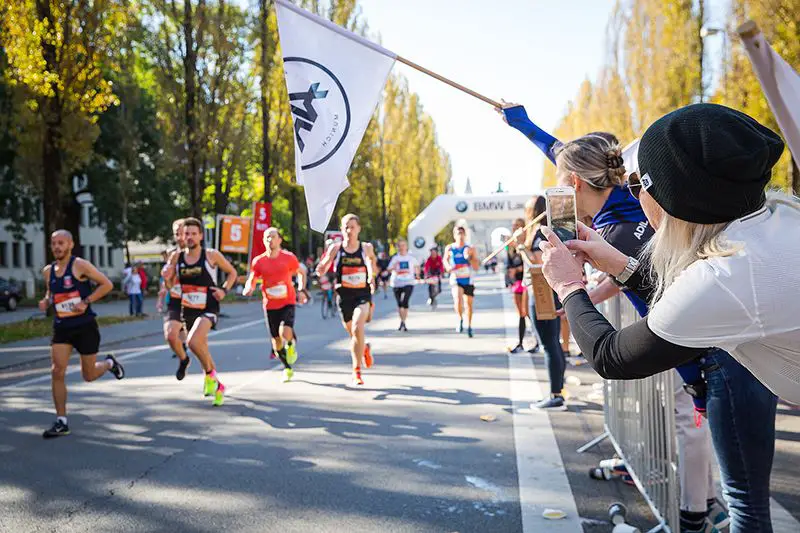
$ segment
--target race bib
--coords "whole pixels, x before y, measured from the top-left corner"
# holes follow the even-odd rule
[[[265,292],[268,298],[277,299],[286,299],[288,296],[288,286],[284,283],[280,283],[280,284],[265,288]]]
[[[181,302],[183,307],[194,309],[202,310],[206,308],[208,292],[208,287],[199,286],[183,285],[182,288]]]
[[[455,278],[461,279],[470,278],[471,274],[470,269],[468,265],[455,265]]]
[[[68,318],[82,315],[83,313],[75,310],[75,306],[80,303],[82,299],[78,291],[71,291],[73,292],[54,294],[53,296],[56,314],[60,318]]]
[[[343,288],[356,289],[366,288],[367,284],[367,276],[366,267],[350,267],[342,266],[341,285]]]
[[[171,297],[176,298],[181,298],[182,293],[181,286],[179,285],[174,285],[174,286],[170,288],[169,293]]]

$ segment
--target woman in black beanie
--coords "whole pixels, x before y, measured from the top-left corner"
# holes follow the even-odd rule
[[[743,439],[760,446],[764,453],[744,459],[745,472],[723,472],[723,485],[731,514],[731,533],[771,533],[769,510],[769,469],[752,465],[772,464],[776,396],[800,404],[800,298],[800,202],[795,198],[777,193],[764,194],[772,169],[784,147],[780,137],[748,116],[719,105],[700,104],[678,109],[655,122],[642,136],[638,157],[641,179],[629,184],[656,231],[644,253],[642,263],[617,251],[590,229],[581,225],[579,240],[564,244],[551,232],[542,247],[545,276],[562,301],[578,342],[589,362],[604,378],[631,379],[646,377],[700,357],[706,357],[708,386],[726,393],[736,415],[734,420],[714,420],[714,404],[707,409],[718,453],[725,440],[735,443]],[[584,259],[638,294],[653,293],[648,318],[617,332],[593,306],[580,279]],[[731,381],[745,382],[750,374],[756,378],[749,387],[730,387]],[[740,365],[734,364],[711,348],[724,348]]]

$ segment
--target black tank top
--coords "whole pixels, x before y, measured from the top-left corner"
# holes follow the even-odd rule
[[[335,265],[337,293],[343,298],[356,298],[364,296],[369,296],[371,292],[368,282],[368,270],[362,243],[360,243],[358,248],[353,254],[346,251],[343,243],[340,247]]]
[[[92,290],[88,279],[83,281],[76,279],[73,273],[73,268],[75,257],[71,256],[66,268],[61,277],[56,276],[56,261],[51,264],[49,283],[49,289],[55,312],[53,326],[58,329],[75,327],[91,323],[96,319],[90,304],[83,313],[79,313],[74,310],[75,305],[90,295]]]
[[[513,251],[509,251],[508,268],[520,268],[524,266],[524,262],[519,252]],[[515,281],[522,281],[524,277],[524,271],[521,269],[515,273],[514,276]]]
[[[183,311],[189,310],[199,312],[219,313],[219,303],[209,289],[217,286],[217,267],[212,267],[207,259],[207,250],[202,248],[199,260],[193,264],[187,264],[185,252],[181,252],[176,266],[178,275],[178,281],[181,287],[181,306]]]

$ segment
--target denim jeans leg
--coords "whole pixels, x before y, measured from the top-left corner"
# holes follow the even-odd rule
[[[712,368],[706,371],[708,390],[707,412],[714,446],[720,468],[724,496],[730,511],[731,522],[730,533],[772,533],[770,513],[770,478],[774,453],[777,398],[743,366],[723,350],[714,350],[705,360],[705,365],[712,364]]]
[[[129,294],[129,313],[132,317],[134,314],[134,309],[135,295],[133,294]]]
[[[560,319],[557,318],[552,320],[543,320],[535,319],[535,327],[541,339],[543,347],[545,351],[545,360],[548,370],[551,389],[551,394],[561,394],[564,384],[564,376],[566,363],[560,342]]]

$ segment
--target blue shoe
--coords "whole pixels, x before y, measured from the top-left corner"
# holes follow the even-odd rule
[[[708,507],[707,520],[718,530],[726,528],[730,525],[730,518],[726,509],[722,503],[715,499],[713,504]]]
[[[463,320],[459,322],[459,326],[456,328],[456,332],[458,333],[462,333],[464,332],[463,321]]]

